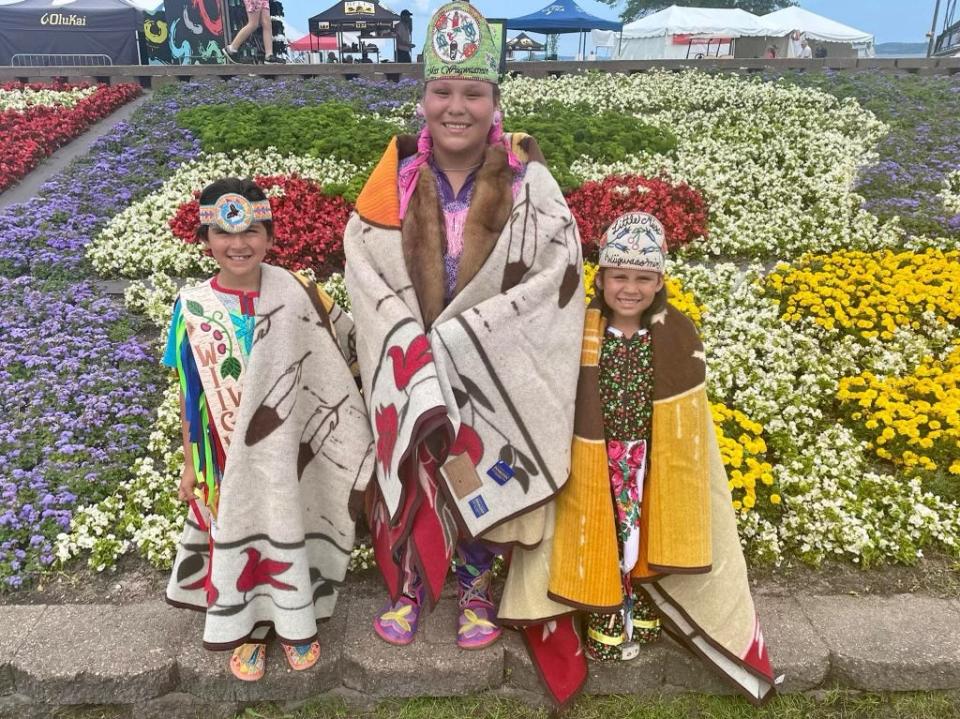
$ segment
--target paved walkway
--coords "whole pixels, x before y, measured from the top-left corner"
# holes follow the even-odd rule
[[[266,701],[291,702],[333,693],[363,702],[390,697],[451,696],[486,690],[543,701],[543,692],[519,636],[512,632],[487,650],[468,652],[455,648],[455,602],[449,590],[434,614],[425,617],[418,640],[406,648],[388,646],[374,636],[369,622],[384,598],[369,585],[353,583],[344,588],[335,616],[321,626],[322,657],[317,667],[300,675],[288,670],[279,646],[270,647],[267,674],[263,681],[247,685],[232,678],[226,670],[227,654],[204,651],[200,645],[202,615],[169,607],[159,600],[133,605],[7,605],[0,614],[0,716],[46,716],[59,705],[109,704],[129,706],[135,717],[232,716],[247,702]],[[837,687],[867,691],[960,690],[960,601],[909,595],[886,597],[820,596],[783,596],[755,589],[758,610],[776,672],[785,675],[782,691],[790,693]],[[636,661],[617,665],[591,665],[587,693],[600,694],[692,692],[729,694],[729,689],[669,639],[645,649]]]
[[[25,202],[39,195],[40,187],[59,173],[72,161],[87,154],[92,144],[112,130],[118,122],[128,119],[149,97],[149,93],[144,93],[91,126],[82,134],[58,149],[54,153],[43,160],[17,184],[0,193],[0,211],[14,204]]]

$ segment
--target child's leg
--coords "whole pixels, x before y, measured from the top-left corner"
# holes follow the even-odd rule
[[[458,595],[461,612],[458,621],[458,646],[467,649],[478,649],[489,645],[498,639],[502,630],[494,622],[495,612],[490,587],[492,576],[491,568],[498,554],[487,544],[477,541],[473,542],[461,541],[457,546],[454,558],[455,572],[458,582]]]
[[[656,608],[642,591],[636,591],[632,612],[633,635],[632,639],[639,644],[645,644],[657,641],[661,634],[661,622]]]
[[[248,21],[246,25],[238,31],[232,42],[227,46],[227,50],[236,53],[246,40],[256,29],[259,25],[261,20],[261,16],[260,12],[248,12]]]
[[[273,55],[272,21],[270,16],[269,7],[260,10],[260,22],[262,30],[262,35],[264,50],[264,56],[268,57]]]

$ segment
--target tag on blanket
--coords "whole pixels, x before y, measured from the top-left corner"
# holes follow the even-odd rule
[[[468,453],[464,453],[451,458],[444,464],[442,469],[445,476],[458,499],[462,499],[468,495],[482,488],[482,482]]]
[[[491,477],[497,484],[502,486],[506,484],[510,479],[514,477],[515,473],[512,467],[502,460],[499,461],[487,470],[487,475]]]
[[[469,501],[469,505],[475,516],[478,518],[486,514],[489,510],[485,501],[482,495],[479,495]]]

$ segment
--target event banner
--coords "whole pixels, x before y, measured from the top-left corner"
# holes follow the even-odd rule
[[[165,12],[167,25],[167,40],[171,64],[206,64],[223,63],[223,26],[220,6],[218,0],[165,0]]]
[[[172,63],[172,57],[169,41],[169,27],[163,6],[161,6],[151,13],[144,11],[143,16],[143,35],[145,43],[148,63],[152,65],[167,65]]]

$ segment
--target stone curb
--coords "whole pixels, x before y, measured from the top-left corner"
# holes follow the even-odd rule
[[[227,654],[204,651],[200,645],[202,616],[154,601],[131,605],[8,605],[0,616],[0,715],[22,718],[50,715],[61,705],[118,704],[135,717],[231,717],[248,702],[296,702],[323,696],[349,696],[355,701],[418,696],[455,696],[487,690],[506,696],[543,697],[543,689],[518,634],[511,632],[489,649],[465,653],[455,647],[456,605],[447,592],[434,612],[424,617],[418,639],[408,647],[391,647],[375,637],[369,621],[385,600],[368,589],[349,586],[342,592],[336,614],[319,628],[323,654],[319,666],[300,675],[288,669],[279,646],[269,646],[266,678],[258,683],[238,683],[226,670]],[[891,597],[811,596],[789,597],[756,593],[757,608],[776,672],[785,676],[781,689],[786,694],[835,687],[864,691],[960,690],[960,601],[899,594]],[[626,665],[590,664],[587,694],[731,693],[730,689],[677,644],[666,638]]]

